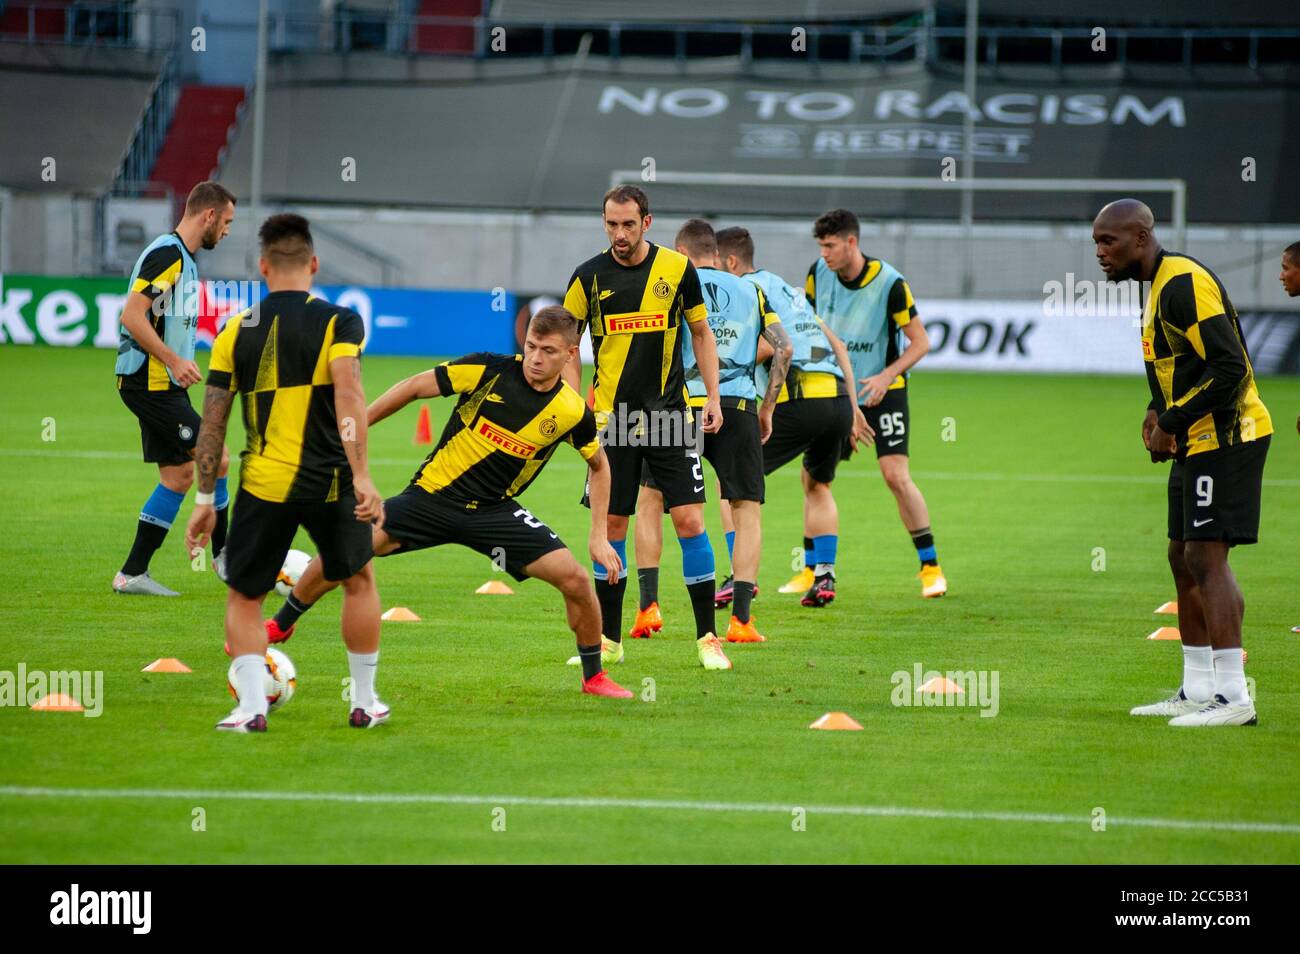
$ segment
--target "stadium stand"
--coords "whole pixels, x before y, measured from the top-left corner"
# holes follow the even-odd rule
[[[167,58],[165,54],[145,51],[94,47],[0,43],[0,128],[10,132],[0,153],[0,185],[21,189],[55,188],[67,191],[101,191],[110,187],[132,138],[150,94]],[[56,159],[54,183],[42,178],[44,158]]]

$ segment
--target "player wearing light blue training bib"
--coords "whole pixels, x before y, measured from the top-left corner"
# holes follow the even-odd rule
[[[194,256],[198,248],[213,249],[228,232],[234,215],[235,197],[217,182],[203,182],[194,187],[187,200],[184,215],[174,231],[156,238],[141,253],[133,269],[121,318],[115,371],[119,397],[138,419],[144,462],[157,464],[160,480],[140,511],[133,547],[112,585],[118,594],[178,596],[147,573],[151,557],[161,545],[193,480],[193,455],[201,420],[188,399],[187,388],[201,379],[194,357],[199,298],[198,271]],[[220,576],[227,521],[226,458],[224,454],[216,494],[218,521],[212,536],[213,565]]]
[[[720,496],[728,505],[735,528],[727,537],[733,572],[714,595],[716,606],[735,602],[726,637],[729,642],[765,642],[750,616],[750,604],[755,590],[761,545],[760,509],[765,497],[764,443],[772,433],[777,394],[782,390],[792,351],[787,334],[759,286],[720,269],[715,231],[702,219],[690,219],[676,236],[676,250],[690,258],[699,276],[709,327],[714,335],[719,364],[719,392],[724,413],[722,427],[716,434],[704,434],[702,456],[712,465],[720,485]],[[636,552],[643,613],[650,606],[647,598],[653,591],[661,548],[662,498],[647,473],[638,503]],[[685,342],[682,355],[689,402],[694,407],[702,406],[707,397],[689,342]],[[761,394],[755,384],[755,369],[766,353],[772,357],[772,370]]]
[[[909,415],[907,396],[907,373],[929,349],[928,337],[917,314],[911,291],[902,275],[885,261],[866,257],[859,248],[859,222],[849,210],[836,209],[819,216],[812,229],[822,255],[807,272],[806,291],[807,301],[847,347],[853,366],[854,385],[862,411],[877,435],[876,448],[880,470],[896,500],[901,518],[910,534],[921,565],[922,594],[927,598],[942,596],[948,587],[938,562],[928,510],[923,496],[911,477],[908,460]]]
[[[746,229],[735,227],[718,232],[719,255],[727,271],[754,283],[777,311],[792,340],[792,366],[785,385],[777,396],[772,433],[763,448],[763,469],[768,475],[799,457],[803,496],[805,568],[779,591],[802,593],[802,606],[824,607],[834,600],[835,545],[838,538],[838,513],[831,487],[844,445],[858,432],[866,439],[866,422],[855,409],[844,382],[853,375],[846,351],[808,306],[803,294],[772,272],[753,268],[754,242]]]

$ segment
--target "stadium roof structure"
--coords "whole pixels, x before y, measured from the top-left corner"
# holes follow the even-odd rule
[[[612,7],[608,0],[491,0],[486,14],[492,20],[532,20],[565,23],[621,21],[633,23],[773,22],[777,23],[861,21],[908,17],[931,9],[948,17],[965,15],[965,0],[719,0],[703,4],[695,0],[659,0],[655,3]],[[1289,0],[1253,0],[1235,5],[1217,0],[1145,0],[1140,4],[1127,0],[1093,0],[1083,5],[1074,0],[1036,0],[1030,5],[1021,0],[979,0],[980,21],[999,19],[1027,24],[1200,26],[1205,27],[1250,25],[1275,27],[1300,26],[1300,6]]]
[[[487,14],[494,19],[532,19],[558,22],[626,21],[668,23],[738,21],[743,22],[822,22],[873,19],[893,15],[907,15],[922,11],[932,6],[931,0],[742,0],[718,0],[712,3],[700,3],[696,0],[658,0],[653,4],[614,6],[606,0],[493,0]]]

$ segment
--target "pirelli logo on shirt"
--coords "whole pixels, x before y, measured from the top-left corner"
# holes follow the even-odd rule
[[[524,440],[517,435],[486,420],[481,418],[475,432],[500,450],[512,456],[528,459],[538,451],[537,446]]]
[[[606,315],[604,320],[607,334],[634,334],[646,332],[662,332],[668,328],[668,317],[666,313],[633,313]]]
[[[1142,344],[1144,359],[1151,362],[1155,357],[1152,341],[1143,337]]]

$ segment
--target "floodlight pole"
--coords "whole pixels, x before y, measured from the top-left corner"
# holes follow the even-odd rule
[[[967,298],[973,297],[974,287],[973,273],[974,267],[973,240],[973,190],[968,186],[974,177],[974,153],[973,144],[976,89],[978,0],[967,0],[964,53],[964,93],[967,107],[963,119],[963,142],[961,166],[961,176],[964,183],[961,198],[961,222],[964,234],[964,263],[962,281],[962,297]]]
[[[259,0],[257,43],[254,89],[253,145],[250,206],[249,220],[255,234],[259,217],[259,211],[262,200],[264,144],[265,96],[267,64],[268,27],[268,0]]]

